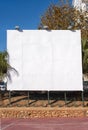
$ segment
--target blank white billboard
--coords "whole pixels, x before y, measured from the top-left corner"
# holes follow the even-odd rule
[[[58,91],[81,91],[83,90],[82,79],[82,67],[81,46],[81,37],[80,32],[79,30],[75,31],[63,30],[53,30],[49,31],[43,30],[25,30],[21,31],[13,30],[8,30],[7,33],[7,49],[9,53],[10,57],[10,64],[17,70],[19,74],[18,76],[12,72],[11,74],[12,76],[12,82],[8,82],[7,87],[8,90],[46,90],[51,91],[49,90]]]

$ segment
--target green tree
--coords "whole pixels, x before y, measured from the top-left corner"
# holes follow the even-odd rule
[[[86,12],[84,12],[84,13],[77,10],[70,5],[71,4],[66,3],[64,4],[56,4],[56,5],[54,4],[50,5],[46,11],[41,17],[41,19],[40,24],[38,28],[41,29],[43,29],[44,26],[48,26],[48,29],[53,30],[79,30],[80,28],[81,32],[82,42],[83,52],[82,50],[83,56],[83,73],[88,73],[88,52],[87,48],[88,50],[88,44],[87,46],[88,42],[88,13]]]
[[[85,38],[83,41],[82,39],[82,50],[83,62],[83,69],[84,75],[85,73],[88,74],[88,42]]]
[[[11,80],[10,70],[11,71],[13,71],[17,73],[17,72],[9,63],[9,53],[8,55],[7,51],[3,51],[5,52],[0,52],[0,81],[3,81],[4,78],[6,78],[10,80]]]

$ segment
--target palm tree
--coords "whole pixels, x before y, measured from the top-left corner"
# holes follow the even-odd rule
[[[11,71],[17,72],[9,63],[9,55],[7,51],[3,51],[5,52],[0,52],[0,81],[2,82],[5,78],[11,80],[10,70]]]

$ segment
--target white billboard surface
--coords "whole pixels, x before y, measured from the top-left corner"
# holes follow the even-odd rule
[[[53,30],[49,31],[43,30],[25,30],[21,31],[13,30],[8,30],[7,33],[7,49],[9,53],[10,57],[10,64],[17,70],[19,74],[18,76],[12,72],[11,74],[12,76],[12,82],[8,82],[7,87],[8,90],[46,90],[51,91],[49,90],[58,91],[81,91],[83,90],[82,79],[82,66],[81,45],[81,37],[80,32],[79,30],[75,31],[63,30]]]

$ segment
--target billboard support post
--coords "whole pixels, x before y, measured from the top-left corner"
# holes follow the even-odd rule
[[[84,94],[83,90],[81,94],[82,98],[82,105],[84,108]]]
[[[2,106],[2,92],[0,90],[0,106]]]
[[[67,101],[66,90],[64,93],[65,105],[66,106],[67,105]]]
[[[27,104],[29,107],[29,90],[28,93],[28,104]]]
[[[11,106],[11,91],[9,91],[9,106]]]
[[[50,97],[49,93],[50,95],[49,91],[47,92],[48,96],[48,105],[50,105]]]

